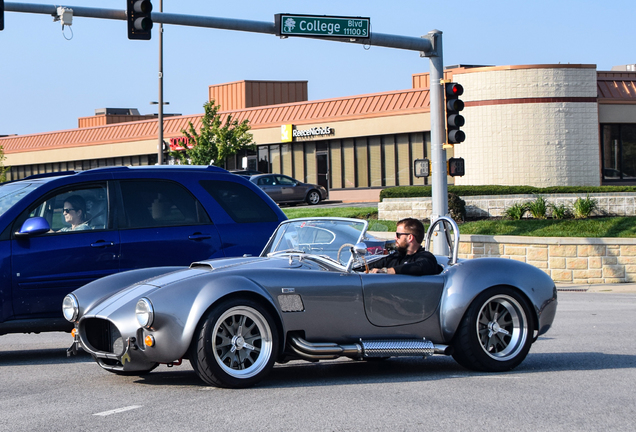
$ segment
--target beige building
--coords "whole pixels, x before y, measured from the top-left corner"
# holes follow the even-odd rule
[[[569,185],[629,184],[636,182],[636,73],[628,71],[599,72],[594,65],[533,65],[529,66],[479,67],[460,66],[448,69],[445,77],[464,85],[466,141],[449,150],[446,155],[465,158],[466,176],[448,179],[457,184],[491,184],[544,186]],[[415,74],[412,89],[324,100],[307,101],[307,81],[241,81],[208,87],[208,96],[221,105],[222,114],[238,120],[249,119],[257,149],[237,156],[225,164],[228,169],[250,168],[265,172],[280,172],[306,182],[323,184],[329,188],[331,200],[377,200],[381,189],[390,186],[428,184],[429,179],[415,177],[413,169],[415,159],[430,158],[430,118],[428,74]],[[134,110],[96,110],[96,115],[79,119],[77,129],[0,138],[10,168],[9,179],[16,180],[32,174],[115,165],[156,164],[158,123],[155,116],[143,116]],[[165,148],[183,146],[181,129],[200,124],[201,115],[164,117]]]

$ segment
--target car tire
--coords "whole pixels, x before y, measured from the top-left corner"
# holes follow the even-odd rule
[[[316,190],[312,190],[307,194],[306,201],[309,205],[316,205],[321,201],[321,197],[320,193]]]
[[[237,298],[224,301],[212,307],[201,320],[190,348],[189,358],[194,370],[205,383],[219,387],[232,388],[246,388],[254,385],[269,373],[273,367],[278,349],[278,336],[276,324],[266,309],[258,303],[250,300]]]
[[[508,371],[518,366],[526,358],[533,340],[534,318],[526,300],[516,291],[507,287],[495,287],[481,293],[471,304],[465,314],[456,333],[452,343],[454,350],[453,356],[456,361],[465,368],[477,371],[496,372]]]

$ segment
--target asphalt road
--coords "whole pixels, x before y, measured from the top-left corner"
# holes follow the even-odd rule
[[[296,362],[278,366],[258,387],[245,390],[227,390],[204,386],[187,363],[173,368],[162,366],[145,377],[120,377],[101,370],[86,354],[67,360],[65,350],[71,341],[70,336],[62,333],[0,336],[0,431],[198,431],[291,430],[490,431],[633,431],[636,421],[636,293],[560,292],[559,307],[553,329],[535,343],[525,362],[513,372],[496,374],[474,373],[461,368],[451,358],[397,359],[371,363],[341,360],[318,363]]]

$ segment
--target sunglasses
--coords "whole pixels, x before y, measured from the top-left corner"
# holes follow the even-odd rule
[[[64,208],[63,211],[64,214],[66,214],[70,212],[71,211],[75,211],[75,209],[71,208]]]
[[[395,234],[398,238],[403,235],[409,235],[412,233],[404,233],[396,232]]]

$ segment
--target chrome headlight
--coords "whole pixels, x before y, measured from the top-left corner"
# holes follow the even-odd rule
[[[135,312],[139,325],[145,328],[149,328],[152,326],[154,319],[154,310],[152,304],[147,298],[142,298],[137,302]]]
[[[79,304],[77,299],[74,294],[69,294],[64,297],[62,307],[63,314],[66,319],[71,322],[75,322],[77,320],[79,313]]]

